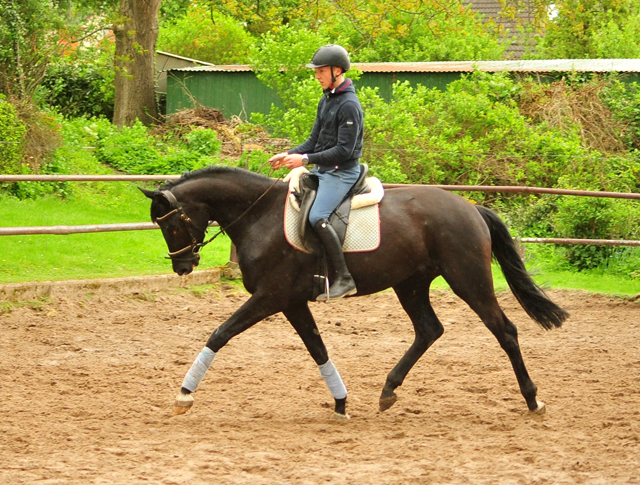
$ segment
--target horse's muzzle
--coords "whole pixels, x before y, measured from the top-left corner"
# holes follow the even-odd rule
[[[191,258],[185,259],[173,259],[173,269],[175,273],[181,276],[188,275],[193,271],[195,267],[199,265],[200,255],[196,253]]]

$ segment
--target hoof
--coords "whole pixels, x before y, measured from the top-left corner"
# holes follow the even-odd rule
[[[173,415],[179,415],[184,414],[192,407],[194,402],[194,398],[189,394],[179,393],[174,404],[173,409]]]
[[[532,413],[537,415],[541,415],[545,414],[546,410],[546,406],[544,402],[538,401],[537,402],[537,408],[533,410],[529,411]]]
[[[335,412],[334,412],[332,416],[332,419],[338,421],[346,421],[350,419],[350,418],[349,414],[342,414]]]
[[[394,405],[397,400],[397,396],[394,392],[392,395],[388,397],[380,398],[379,403],[379,407],[381,412],[385,411]]]

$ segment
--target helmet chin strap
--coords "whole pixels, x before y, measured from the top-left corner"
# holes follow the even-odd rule
[[[334,66],[329,66],[331,71],[331,77],[332,83],[330,87],[332,89],[333,89],[337,88],[336,83],[337,79],[334,73]],[[340,72],[342,73],[338,76],[342,76],[344,73],[345,72]]]

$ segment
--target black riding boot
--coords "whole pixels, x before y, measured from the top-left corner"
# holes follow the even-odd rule
[[[327,257],[335,271],[336,278],[331,285],[328,293],[323,293],[316,298],[317,301],[325,301],[355,294],[357,291],[355,283],[347,268],[341,244],[335,230],[331,227],[326,219],[322,219],[318,221],[314,227],[316,233],[323,244]]]

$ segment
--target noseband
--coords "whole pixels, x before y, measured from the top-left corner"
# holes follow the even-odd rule
[[[191,244],[175,252],[168,252],[168,259],[179,261],[187,261],[192,263],[197,262],[199,249],[210,241],[203,243],[198,243],[193,230],[196,229],[204,234],[207,230],[197,227],[185,212],[173,194],[170,191],[164,190],[160,192],[170,204],[171,211],[163,216],[156,218],[156,223],[164,222],[172,218],[179,217],[179,225],[183,227],[190,236]],[[188,256],[182,256],[188,254]]]

